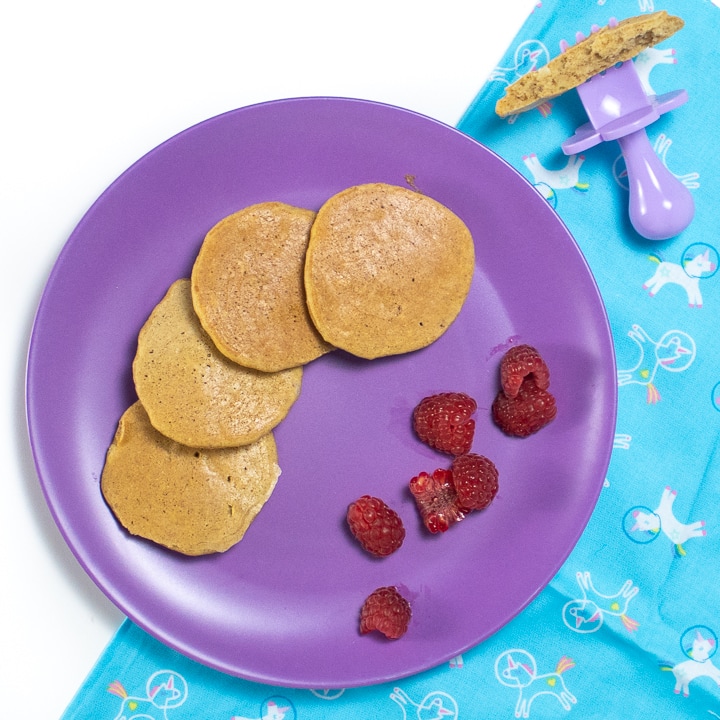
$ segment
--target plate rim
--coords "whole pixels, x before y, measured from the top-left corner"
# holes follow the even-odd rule
[[[174,134],[142,155],[114,179],[90,205],[63,244],[44,283],[31,328],[26,362],[25,395],[26,421],[34,465],[47,506],[64,540],[83,569],[107,597],[115,605],[129,618],[160,642],[209,667],[253,681],[281,685],[287,687],[308,688],[307,683],[294,684],[291,679],[277,680],[227,667],[208,658],[201,652],[194,653],[136,618],[107,591],[94,568],[88,563],[54,504],[47,479],[42,471],[42,454],[33,416],[34,407],[32,371],[37,329],[44,307],[52,292],[52,284],[64,254],[72,249],[73,239],[81,230],[89,214],[121,180],[160,149],[201,127],[222,120],[228,116],[271,106],[291,103],[324,102],[358,103],[385,108],[391,112],[400,112],[434,124],[446,131],[451,131],[472,145],[478,146],[512,171],[518,180],[531,187],[530,183],[506,160],[482,143],[457,128],[418,112],[384,102],[336,96],[302,96],[271,100],[232,109],[198,122]],[[607,378],[614,372],[616,363],[612,333],[605,305],[592,271],[576,240],[563,220],[549,204],[547,209],[561,227],[585,267],[603,322],[601,330],[611,354]],[[587,507],[581,522],[564,556],[556,559],[555,566],[548,578],[515,612],[510,618],[489,633],[490,637],[524,610],[548,584],[567,559],[579,540],[593,513],[602,489],[603,479],[598,480],[595,490],[593,503]],[[604,451],[596,463],[607,470],[613,449],[610,427],[614,430],[617,415],[618,397],[616,384],[607,384],[612,390],[611,396],[604,398],[612,417],[608,421],[608,436]],[[345,683],[336,685],[323,683],[322,687],[354,687],[400,679],[433,667],[452,658],[456,653],[446,656],[438,656],[437,660],[382,679],[375,678],[367,682]],[[473,640],[459,652],[464,652],[478,644]]]

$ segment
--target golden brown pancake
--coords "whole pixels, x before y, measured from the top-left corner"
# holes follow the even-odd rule
[[[374,183],[351,187],[331,197],[320,209],[311,230],[305,266],[305,288],[311,318],[325,340],[333,346],[367,359],[409,352],[429,345],[444,333],[457,316],[469,291],[474,269],[474,243],[469,230],[459,217],[434,199],[403,187],[381,183]]]
[[[238,365],[220,353],[200,324],[193,310],[189,279],[182,279],[175,282],[155,308],[139,333],[137,351],[133,363],[133,377],[138,397],[143,404],[154,427],[172,440],[189,446],[212,448],[237,446],[252,443],[272,429],[285,417],[299,395],[302,379],[302,367],[271,373],[265,373]]]
[[[248,207],[223,219],[209,231],[203,242],[192,271],[192,294],[194,306],[202,324],[220,351],[235,362],[254,369],[271,372],[303,365],[332,349],[317,332],[308,315],[303,282],[303,269],[310,228],[315,216],[314,212],[278,202],[265,202]]]
[[[140,402],[136,402],[121,417],[112,443],[108,451],[101,479],[101,488],[106,501],[121,524],[131,533],[187,555],[201,555],[225,551],[239,541],[273,491],[280,473],[274,438],[270,432],[255,443],[238,448],[207,450],[196,450],[170,440],[153,428]]]

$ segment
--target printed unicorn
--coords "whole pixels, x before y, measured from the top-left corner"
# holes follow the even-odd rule
[[[677,556],[683,556],[687,554],[682,544],[693,538],[706,536],[705,521],[701,520],[687,524],[681,522],[674,516],[673,505],[677,495],[676,491],[667,486],[662,493],[658,507],[651,514],[638,509],[633,511],[634,523],[630,531],[644,531],[656,534],[662,531],[672,542]]]
[[[535,659],[529,652],[521,649],[513,649],[503,652],[495,661],[495,674],[500,683],[509,687],[515,687],[519,691],[514,713],[517,718],[529,718],[532,703],[539,697],[543,695],[549,695],[555,698],[565,710],[571,710],[571,705],[577,702],[575,696],[567,689],[562,674],[576,665],[569,657],[563,656],[558,663],[554,672],[538,674]]]
[[[568,627],[577,633],[588,633],[597,631],[601,626],[606,615],[619,617],[623,625],[628,631],[633,632],[638,629],[639,623],[627,615],[629,603],[637,594],[639,590],[630,580],[626,580],[617,592],[613,594],[603,594],[596,590],[593,584],[590,572],[576,572],[576,579],[582,593],[582,598],[569,601],[563,608],[563,620]]]
[[[632,441],[632,435],[625,433],[616,433],[614,437],[613,446],[614,449],[629,449]]]
[[[665,166],[669,168],[667,158],[667,154],[673,143],[672,139],[664,133],[660,133],[654,143],[653,148],[656,153],[660,158]],[[697,171],[693,171],[683,174],[679,174],[671,171],[674,176],[686,187],[690,190],[698,189],[700,186],[699,180],[700,176]]]
[[[187,686],[184,678],[175,672],[162,670],[151,675],[146,684],[146,697],[130,696],[120,681],[115,681],[108,686],[108,691],[122,700],[121,707],[114,720],[167,720],[167,710],[176,708],[183,704],[187,698]]]
[[[662,49],[655,47],[646,48],[634,58],[636,71],[645,92],[649,96],[653,96],[657,94],[651,86],[649,78],[651,71],[657,66],[661,64],[676,64],[677,62],[675,49],[671,48]]]
[[[660,394],[654,383],[657,371],[661,369],[671,372],[680,372],[686,370],[692,363],[695,357],[695,344],[692,338],[682,331],[672,330],[667,332],[657,341],[653,340],[641,326],[634,324],[628,335],[635,343],[639,350],[639,358],[636,364],[628,369],[618,370],[618,386],[637,384],[647,386],[647,403],[657,403],[660,399]]]
[[[527,73],[534,71],[539,67],[547,64],[549,57],[549,52],[543,43],[535,39],[530,39],[519,44],[514,53],[512,65],[507,67],[497,66],[490,74],[489,81],[498,81],[508,85]]]
[[[643,283],[643,289],[648,290],[651,297],[655,296],[663,286],[669,283],[677,284],[685,290],[689,307],[701,308],[703,304],[699,283],[700,279],[706,274],[713,274],[717,268],[710,258],[710,247],[703,252],[696,255],[684,261],[682,265],[676,263],[664,261],[657,255],[653,254],[649,256],[651,261],[658,263],[658,267],[652,277]]]
[[[547,64],[550,60],[550,54],[546,46],[540,41],[536,39],[529,39],[520,43],[516,48],[510,66],[496,66],[490,74],[488,81],[493,82],[500,82],[505,85],[509,85],[519,78]],[[544,118],[551,114],[551,105],[549,101],[540,103],[536,108]],[[517,120],[518,114],[508,117],[508,122],[512,124]]]
[[[418,720],[456,720],[458,716],[458,707],[455,699],[446,693],[439,691],[430,692],[418,703],[414,702],[401,688],[395,687],[389,697],[401,707],[403,714],[403,720],[410,720],[414,717]],[[412,712],[412,716],[408,716],[408,710]]]
[[[668,664],[662,664],[660,670],[671,671],[675,678],[674,692],[678,694],[682,693],[684,697],[689,697],[689,686],[692,681],[702,677],[709,677],[720,687],[720,670],[713,663],[711,657],[716,650],[716,643],[713,637],[704,637],[699,628],[695,632],[691,647],[687,652],[689,659],[681,662],[673,666]]]
[[[653,144],[653,149],[669,172],[683,185],[689,190],[694,190],[700,187],[699,179],[701,177],[697,171],[692,171],[682,174],[675,173],[669,168],[667,156],[673,142],[666,134],[660,133]],[[627,169],[624,156],[621,152],[616,158],[613,164],[613,175],[617,183],[626,190],[629,190],[629,185]]]
[[[583,155],[570,155],[562,168],[550,170],[543,166],[535,153],[523,156],[523,161],[532,175],[535,187],[549,200],[555,197],[555,191],[572,188],[583,191],[587,190],[589,186],[587,183],[581,183],[579,177],[579,171],[585,159]]]
[[[273,700],[269,700],[266,704],[266,710],[264,714],[262,714],[260,718],[250,718],[234,715],[230,720],[283,720],[288,712],[292,709],[292,705],[280,706]]]

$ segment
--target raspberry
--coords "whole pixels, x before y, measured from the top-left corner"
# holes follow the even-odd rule
[[[508,397],[513,398],[517,396],[524,378],[532,375],[538,388],[542,390],[547,390],[550,383],[549,369],[537,350],[532,346],[524,344],[511,348],[502,358],[500,366],[500,377],[502,389]]]
[[[405,537],[405,530],[401,519],[397,513],[388,506],[380,498],[365,495],[349,505],[347,512],[347,522],[352,533],[366,551],[376,556],[383,557],[390,555],[401,546]]]
[[[473,441],[475,422],[471,417],[478,407],[475,400],[463,393],[450,392],[438,394],[424,398],[413,411],[413,427],[420,440],[437,450],[452,455],[461,455],[469,451]]]
[[[421,517],[426,527],[431,533],[446,532],[452,524],[463,519],[469,510],[459,504],[451,470],[441,469],[436,469],[432,475],[422,472],[412,478],[409,484],[409,488],[415,500]]]
[[[473,453],[469,453],[455,458],[451,468],[453,480],[457,494],[459,504],[469,510],[481,510],[490,505],[498,490],[498,471],[493,462],[484,456]]]
[[[369,595],[362,606],[360,614],[360,634],[366,634],[376,629],[390,639],[397,639],[406,633],[411,616],[411,608],[408,602],[394,586],[387,586],[378,588]]]
[[[492,417],[497,426],[507,434],[520,437],[526,437],[536,432],[546,425],[555,418],[557,411],[554,396],[548,391],[538,387],[533,377],[528,376],[523,381],[515,398],[508,397],[502,390],[498,392],[492,406]]]

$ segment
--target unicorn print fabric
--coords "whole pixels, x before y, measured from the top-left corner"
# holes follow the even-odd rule
[[[602,492],[585,532],[555,578],[519,616],[482,644],[432,670],[393,683],[341,690],[279,688],[245,681],[199,665],[154,640],[130,621],[125,621],[65,712],[63,720],[155,718],[166,720],[279,720],[380,718],[390,720],[454,720],[458,718],[720,718],[720,656],[717,651],[720,628],[720,577],[716,570],[720,553],[720,272],[720,175],[715,118],[720,117],[717,82],[720,59],[720,6],[708,0],[655,2],[643,0],[577,2],[539,1],[490,77],[477,79],[482,86],[459,123],[459,129],[486,145],[518,170],[557,212],[575,238],[594,275],[607,309],[616,352],[618,411],[614,449]],[[692,194],[696,212],[692,223],[677,237],[657,242],[640,237],[629,222],[627,171],[617,142],[604,142],[577,155],[566,156],[560,147],[587,118],[576,90],[517,116],[498,118],[493,109],[508,83],[555,58],[563,43],[610,21],[660,10],[682,17],[686,26],[666,41],[642,53],[633,60],[646,92],[653,95],[684,87],[690,100],[647,127],[648,138],[659,159]]]

